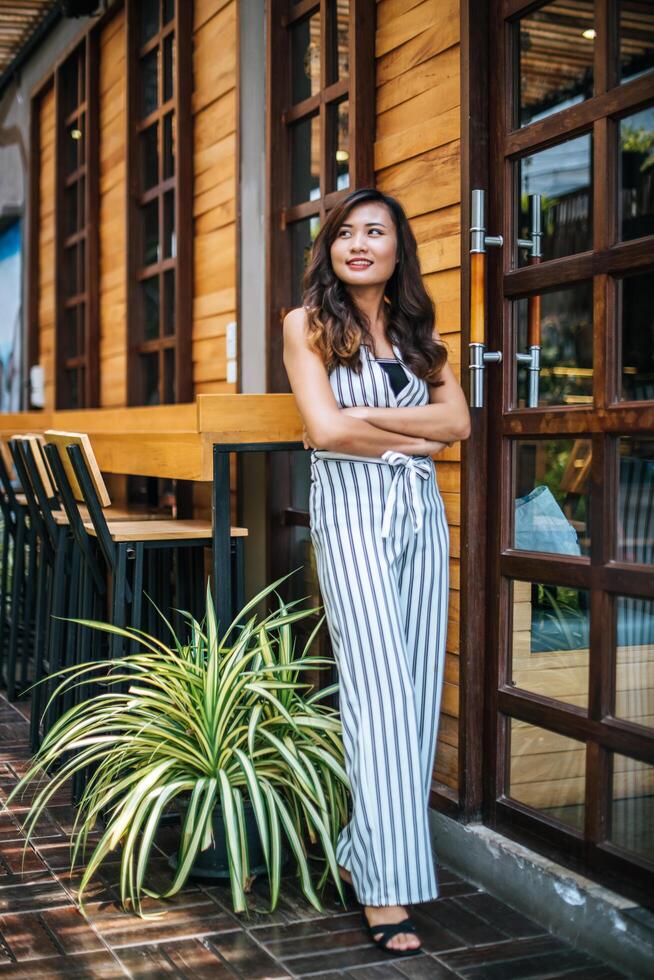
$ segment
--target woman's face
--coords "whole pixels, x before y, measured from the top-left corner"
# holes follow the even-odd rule
[[[394,272],[397,256],[397,235],[394,221],[388,208],[382,203],[368,202],[356,206],[349,212],[339,229],[330,251],[332,266],[337,277],[349,286],[372,286],[386,284]]]

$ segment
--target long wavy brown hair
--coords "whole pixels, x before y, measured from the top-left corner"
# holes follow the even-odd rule
[[[371,187],[354,191],[331,211],[316,237],[303,281],[303,305],[307,311],[309,344],[321,357],[328,371],[339,365],[349,366],[358,373],[361,369],[361,344],[366,343],[372,350],[373,344],[368,318],[356,306],[345,283],[337,277],[332,267],[330,250],[341,226],[351,211],[360,204],[372,202],[385,205],[393,219],[397,236],[397,263],[385,289],[387,318],[386,331],[388,339],[399,347],[403,359],[416,375],[433,385],[443,384],[439,377],[447,358],[447,347],[433,338],[435,318],[434,305],[423,284],[417,253],[417,244],[403,209],[397,200]]]

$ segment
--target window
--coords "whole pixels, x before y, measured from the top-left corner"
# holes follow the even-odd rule
[[[192,224],[191,65],[192,5],[178,0],[129,0],[128,5],[129,214],[128,233],[128,334],[129,340],[128,395],[130,404],[150,405],[192,400],[191,354]]]
[[[94,39],[89,35],[57,69],[55,79],[56,107],[56,266],[58,270],[56,296],[56,405],[63,410],[92,407],[98,405],[98,333],[97,288],[98,277],[97,162],[98,142],[96,129],[98,113],[97,62]]]
[[[301,283],[309,250],[326,213],[354,188],[372,185],[374,178],[372,153],[375,127],[374,86],[374,46],[375,4],[370,0],[320,0],[297,3],[287,0],[272,0],[269,16],[269,193],[270,197],[269,286],[269,391],[289,390],[281,358],[281,321],[286,312],[301,302]]]

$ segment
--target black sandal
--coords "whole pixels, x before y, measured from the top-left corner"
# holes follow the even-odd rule
[[[401,933],[417,933],[411,918],[407,918],[397,923],[378,924],[371,926],[364,911],[362,910],[362,917],[366,928],[373,943],[390,955],[400,957],[418,955],[423,953],[422,945],[416,948],[400,949],[387,946],[389,940]],[[379,938],[375,937],[381,933]]]

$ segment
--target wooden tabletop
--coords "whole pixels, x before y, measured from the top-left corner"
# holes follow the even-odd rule
[[[213,474],[213,444],[301,441],[302,423],[292,394],[211,394],[198,396],[195,403],[159,406],[71,411],[49,411],[0,414],[0,438],[7,439],[13,435],[55,429],[72,432],[85,432],[90,436],[101,470],[106,472],[211,482]]]

